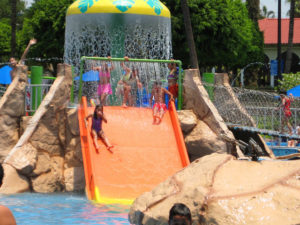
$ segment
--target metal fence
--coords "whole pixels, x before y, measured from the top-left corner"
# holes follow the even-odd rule
[[[25,99],[25,113],[28,114],[34,113],[39,106],[43,99],[49,91],[52,84],[30,84],[26,86]]]
[[[278,107],[246,107],[247,112],[252,116],[256,123],[256,126],[261,129],[274,130],[280,130],[280,128],[281,122],[284,116],[282,110],[277,108]],[[290,119],[291,124],[295,130],[295,127],[300,125],[300,109],[298,108],[291,108],[292,116]]]

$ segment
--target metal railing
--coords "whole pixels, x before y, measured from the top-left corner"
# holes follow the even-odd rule
[[[25,91],[25,112],[26,114],[30,113],[34,113],[39,106],[43,99],[49,91],[52,84],[30,84],[26,86]]]
[[[282,110],[277,108],[278,107],[246,107],[246,109],[251,116],[252,116],[256,123],[256,126],[261,129],[274,130],[280,130],[281,123],[283,116],[284,118],[283,112]],[[290,119],[291,125],[292,125],[294,129],[295,127],[300,125],[299,123],[300,121],[300,109],[298,108],[291,108],[292,115]]]

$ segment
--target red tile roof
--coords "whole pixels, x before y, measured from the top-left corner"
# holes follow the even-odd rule
[[[259,27],[262,32],[263,30],[264,36],[264,42],[266,45],[269,44],[277,44],[278,28],[278,24],[277,19],[270,19],[266,18],[266,19],[259,20]],[[281,26],[281,40],[282,44],[287,44],[288,42],[289,23],[289,19],[282,19]],[[300,44],[300,18],[295,18],[294,23],[294,32],[293,43],[296,44]]]

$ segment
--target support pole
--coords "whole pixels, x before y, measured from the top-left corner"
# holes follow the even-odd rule
[[[41,102],[42,98],[42,90],[41,86],[33,86],[32,89],[32,97],[31,95],[32,108],[34,111],[38,108]],[[31,69],[31,84],[34,85],[41,85],[42,83],[43,67],[39,66],[32,66]]]

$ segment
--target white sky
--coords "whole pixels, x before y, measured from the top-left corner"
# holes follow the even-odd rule
[[[260,0],[260,5],[261,9],[264,5],[267,7],[268,11],[273,11],[275,12],[275,16],[277,19],[278,5],[278,0]],[[289,9],[290,8],[289,3],[286,3],[286,0],[281,0],[281,2],[282,10],[281,8],[282,14],[282,18],[287,18],[287,12]],[[25,0],[26,2],[27,7],[29,7],[32,3],[35,0]]]
[[[260,0],[260,5],[261,9],[264,5],[266,6],[268,11],[274,11],[275,13],[275,18],[279,17],[278,16],[278,0]],[[286,15],[290,8],[290,4],[285,2],[287,1],[285,0],[281,0],[281,17],[284,18],[288,18],[288,16]]]

